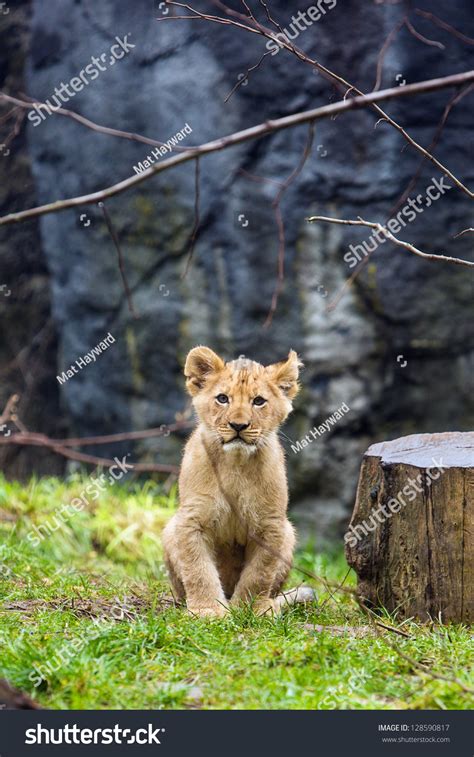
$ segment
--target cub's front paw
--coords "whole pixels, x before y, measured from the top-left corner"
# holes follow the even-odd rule
[[[225,616],[228,612],[228,608],[221,604],[216,603],[215,605],[209,606],[194,606],[192,605],[188,607],[188,612],[192,615],[196,617],[203,618],[221,618]]]
[[[279,609],[277,604],[274,599],[268,598],[259,598],[254,601],[253,608],[255,614],[259,616],[264,615],[269,615],[276,614]]]

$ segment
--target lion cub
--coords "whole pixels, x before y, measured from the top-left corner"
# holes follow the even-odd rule
[[[223,616],[230,605],[251,601],[257,613],[280,609],[282,601],[277,596],[291,567],[295,538],[294,530],[286,516],[288,497],[284,454],[277,436],[278,429],[292,409],[291,400],[297,395],[299,359],[293,350],[286,360],[266,367],[256,362],[242,358],[226,363],[208,347],[196,347],[188,354],[184,370],[187,389],[192,396],[199,423],[186,445],[179,478],[180,508],[162,532],[165,560],[176,599],[186,599],[188,611],[199,616]]]

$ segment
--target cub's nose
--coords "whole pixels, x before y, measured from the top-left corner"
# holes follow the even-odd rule
[[[236,431],[238,433],[248,428],[250,424],[248,423],[237,423],[229,422],[230,427]]]

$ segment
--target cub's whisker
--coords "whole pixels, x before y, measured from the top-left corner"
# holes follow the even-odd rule
[[[278,434],[284,438],[292,444],[295,444],[295,442],[281,430],[278,430]]]

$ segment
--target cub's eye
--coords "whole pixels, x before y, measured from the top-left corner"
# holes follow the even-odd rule
[[[266,399],[260,396],[258,396],[253,399],[253,405],[260,406],[264,405],[266,403]]]
[[[224,394],[221,394],[217,395],[216,399],[219,404],[228,404],[229,400],[228,396]]]

